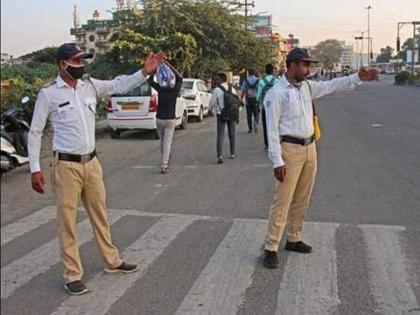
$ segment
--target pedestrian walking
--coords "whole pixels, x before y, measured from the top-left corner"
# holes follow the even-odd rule
[[[269,147],[269,157],[273,164],[276,181],[276,190],[270,210],[267,233],[265,243],[265,253],[263,263],[266,268],[278,268],[278,262],[277,251],[289,216],[290,220],[287,229],[287,239],[284,249],[301,253],[310,253],[313,249],[302,241],[302,230],[304,217],[307,211],[314,183],[317,167],[317,157],[314,139],[313,114],[313,100],[336,91],[352,89],[362,81],[369,81],[377,79],[377,72],[373,71],[360,70],[358,74],[329,81],[307,81],[306,79],[310,72],[310,64],[318,61],[311,57],[305,49],[295,48],[286,57],[287,69],[285,76],[267,94],[264,100],[264,105],[267,112],[267,123]]]
[[[216,86],[212,94],[212,96],[209,102],[209,105],[212,112],[216,113],[217,127],[217,163],[223,163],[223,151],[225,136],[225,130],[227,126],[230,148],[230,158],[233,159],[235,158],[235,134],[236,124],[239,122],[227,117],[222,116],[223,109],[225,108],[225,94],[230,93],[236,97],[238,96],[232,86],[227,84],[227,77],[225,73],[219,73],[216,75],[215,82]]]
[[[257,99],[256,101],[257,93],[258,78],[255,74],[255,69],[248,69],[248,76],[244,80],[242,84],[241,89],[240,99],[241,101],[245,98],[246,109],[247,115],[248,133],[252,133],[254,131],[256,134],[258,131],[259,115],[259,109],[257,105]]]
[[[174,74],[175,78],[174,86],[163,87],[154,81],[154,76],[152,75],[149,77],[148,81],[151,87],[155,89],[158,93],[158,105],[156,117],[156,124],[160,140],[161,162],[161,174],[168,174],[171,170],[169,164],[171,153],[171,149],[176,122],[176,104],[178,95],[182,85],[182,75],[168,62],[164,63],[171,69]]]
[[[59,74],[55,80],[40,90],[35,106],[28,142],[29,157],[33,189],[39,193],[44,193],[47,184],[40,166],[40,153],[42,134],[48,118],[53,128],[53,138],[52,142],[54,159],[51,171],[52,188],[57,202],[58,239],[64,271],[65,288],[69,294],[80,295],[89,291],[82,281],[83,271],[75,229],[78,209],[78,203],[81,198],[91,223],[97,244],[105,264],[105,271],[111,273],[130,273],[137,270],[137,265],[128,263],[122,260],[118,250],[112,241],[107,215],[102,168],[95,150],[95,121],[97,97],[101,96],[124,93],[145,81],[147,75],[154,71],[164,58],[164,53],[147,55],[142,69],[131,75],[119,76],[113,80],[103,81],[87,77],[83,79],[84,71],[84,59],[93,57],[92,54],[81,51],[79,47],[71,42],[58,47],[56,58]]]
[[[267,64],[265,67],[265,74],[263,78],[259,81],[257,91],[257,101],[259,105],[261,112],[261,118],[263,127],[264,145],[264,149],[267,153],[268,149],[267,130],[266,121],[266,112],[263,103],[264,98],[267,92],[279,79],[274,74],[274,66],[271,64]]]
[[[278,72],[278,76],[279,78],[283,77],[286,72],[286,68],[285,65],[282,64],[280,67],[279,71]]]

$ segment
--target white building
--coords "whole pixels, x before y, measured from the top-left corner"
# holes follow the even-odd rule
[[[342,52],[340,58],[340,62],[341,68],[345,68],[348,67],[353,68],[353,45],[346,45],[344,41],[340,41],[340,44],[342,48]]]
[[[6,53],[3,53],[2,51],[1,56],[1,63],[2,65],[7,63],[11,63],[12,61],[12,56]]]

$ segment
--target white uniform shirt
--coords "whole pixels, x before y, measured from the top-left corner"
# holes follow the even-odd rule
[[[221,111],[224,107],[224,93],[222,89],[218,87],[216,87],[213,92],[211,97],[209,103],[210,110],[214,113],[219,114],[221,114]],[[225,82],[220,85],[223,87],[228,91],[229,87],[227,83]],[[233,87],[231,91],[233,95],[237,95],[237,94],[234,88]]]
[[[144,82],[146,78],[141,70],[131,75],[125,75],[119,76],[112,80],[103,81],[95,79],[87,80],[78,80],[75,90],[70,86],[59,76],[47,87],[40,90],[35,105],[30,131],[28,137],[28,148],[30,168],[32,173],[40,171],[40,164],[39,159],[42,135],[47,119],[49,119],[53,128],[53,150],[58,152],[76,154],[87,154],[92,152],[95,148],[95,123],[97,96],[103,96],[124,93]]]
[[[286,135],[301,138],[308,138],[312,136],[314,132],[313,127],[313,119],[312,100],[340,90],[353,89],[360,81],[358,74],[329,81],[303,81],[299,88],[290,84],[284,75],[267,93],[264,99],[264,105],[266,113],[266,119],[269,149],[268,155],[273,164],[274,168],[285,165],[281,155],[280,136]],[[310,89],[307,83],[311,85]]]

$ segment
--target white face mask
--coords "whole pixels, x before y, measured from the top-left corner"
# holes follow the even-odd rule
[[[64,70],[69,76],[75,80],[80,79],[82,78],[85,72],[84,66],[83,64],[77,65],[72,65],[66,61],[64,61],[66,65],[66,66],[64,69]]]

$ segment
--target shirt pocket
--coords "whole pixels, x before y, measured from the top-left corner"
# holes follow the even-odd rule
[[[288,101],[284,103],[283,109],[283,115],[289,119],[294,119],[300,116],[301,114],[301,105],[298,98],[298,95],[292,92],[293,93],[289,93]]]
[[[62,103],[64,104],[60,104],[57,108],[57,113],[56,117],[57,121],[62,122],[70,122],[78,120],[75,105],[71,103]]]
[[[85,99],[84,100],[84,104],[89,113],[90,113],[95,116],[96,114],[96,108],[97,102],[96,98],[92,97],[90,97]]]

